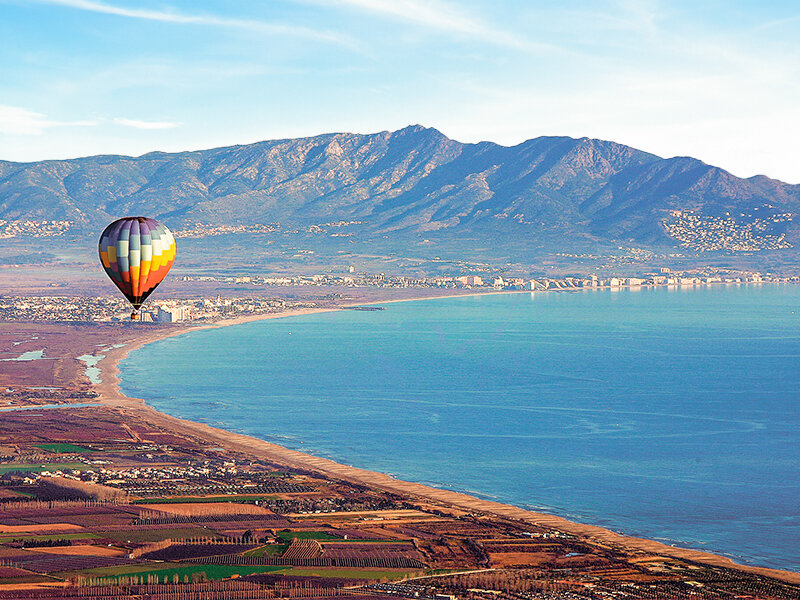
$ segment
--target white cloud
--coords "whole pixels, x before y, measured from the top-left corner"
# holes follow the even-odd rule
[[[10,135],[41,135],[50,124],[43,114],[37,113],[20,107],[4,106],[0,105],[0,133]]]
[[[179,123],[158,121],[146,121],[123,118],[114,118],[113,121],[120,125],[137,129],[146,130],[154,130],[169,129],[177,127],[180,125]]]
[[[468,33],[484,32],[485,27],[482,23],[464,14],[452,5],[434,1],[422,2],[418,0],[335,0],[340,4],[348,5],[374,12],[380,13],[410,21],[430,27]]]
[[[302,37],[324,41],[352,45],[352,41],[335,32],[321,31],[305,27],[295,26],[249,19],[230,18],[207,14],[193,15],[171,10],[153,10],[137,8],[126,8],[92,0],[36,0],[41,3],[59,5],[81,10],[130,18],[179,24],[214,26],[258,31],[262,33]]]
[[[507,31],[494,28],[480,20],[468,14],[459,5],[441,0],[332,0],[333,4],[348,6],[389,17],[406,21],[426,27],[466,35],[499,45],[515,47],[521,49],[557,50],[558,48],[548,44],[532,42]]]
[[[66,122],[49,120],[44,114],[20,107],[0,105],[0,133],[7,135],[42,135],[47,130],[54,127],[85,126],[93,126],[98,123],[91,121],[76,121]]]

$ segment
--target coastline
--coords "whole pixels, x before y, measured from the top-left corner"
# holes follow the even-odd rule
[[[102,405],[134,411],[154,424],[192,435],[210,443],[253,455],[265,460],[295,468],[316,472],[330,478],[363,485],[417,499],[460,511],[486,513],[550,528],[623,551],[670,557],[720,567],[730,568],[800,584],[800,573],[740,564],[726,557],[702,551],[676,547],[651,540],[624,535],[598,526],[574,522],[558,516],[522,509],[514,506],[481,499],[463,493],[440,489],[422,484],[400,480],[385,474],[349,466],[283,447],[260,439],[172,416],[158,411],[146,404],[145,400],[125,396],[120,389],[119,364],[130,352],[154,341],[205,329],[211,329],[276,318],[283,318],[334,311],[349,307],[443,298],[529,292],[529,290],[467,293],[347,304],[332,308],[311,308],[228,319],[199,326],[178,327],[174,330],[158,330],[132,341],[122,347],[110,349],[102,360],[102,382],[91,386],[100,395],[97,401]]]

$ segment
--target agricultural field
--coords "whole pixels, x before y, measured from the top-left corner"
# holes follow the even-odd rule
[[[115,567],[96,569],[91,569],[75,572],[56,574],[66,578],[77,575],[100,579],[99,583],[106,584],[119,582],[123,579],[128,582],[134,575],[140,582],[155,583],[186,583],[199,580],[204,581],[214,581],[238,576],[285,571],[285,568],[272,566],[237,566],[227,565],[197,564],[199,565],[180,566],[172,565],[164,568],[150,566],[134,569],[119,569]]]
[[[277,534],[278,537],[286,541],[290,541],[294,539],[307,540],[341,540],[341,537],[325,531],[279,531]]]
[[[178,561],[228,555],[239,555],[248,556],[247,552],[252,550],[252,544],[237,544],[227,543],[223,540],[218,540],[218,543],[178,543],[169,545],[163,548],[157,549],[140,554],[141,558],[156,561]]]
[[[155,504],[170,504],[193,503],[200,504],[223,503],[262,503],[274,500],[277,496],[255,495],[249,495],[244,494],[240,495],[210,496],[184,496],[166,497],[144,498],[135,500],[134,504],[142,505]]]
[[[0,464],[0,475],[8,473],[40,473],[44,471],[48,471],[53,472],[58,471],[87,469],[86,465],[82,463],[38,463],[34,464],[17,463],[13,464]]]
[[[103,533],[104,537],[120,542],[128,544],[144,544],[152,542],[159,542],[168,539],[186,539],[210,537],[221,537],[217,533],[207,528],[199,526],[183,527],[152,529],[140,529],[133,527],[127,530],[121,531],[108,531]]]
[[[83,540],[96,539],[100,536],[90,533],[66,533],[64,534],[40,535],[18,536],[0,535],[0,544],[4,544],[10,542],[42,542],[60,540]]]
[[[411,577],[427,575],[426,571],[411,570],[405,569],[374,569],[370,568],[358,569],[324,568],[311,568],[295,567],[289,572],[291,575],[311,577],[355,579],[364,580],[399,580]]]
[[[288,542],[287,544],[271,544],[262,546],[243,552],[243,556],[262,557],[277,557],[283,554],[289,546]]]
[[[14,567],[0,566],[0,585],[7,584],[23,584],[28,583],[32,584],[39,583],[43,583],[51,580],[45,576],[34,574],[26,570]]]
[[[405,496],[309,470],[293,469],[253,455],[240,447],[226,448],[142,417],[139,412],[105,406],[57,411],[27,411],[27,415],[0,412],[0,600],[54,598],[64,590],[88,597],[171,600],[182,597],[224,599],[356,595],[360,598],[433,597],[438,593],[479,598],[516,597],[528,592],[583,594],[590,585],[596,598],[653,599],[651,585],[669,586],[664,600],[691,598],[699,582],[707,598],[746,596],[771,600],[800,598],[800,585],[760,574],[617,547],[536,524],[486,512],[459,510],[431,499]],[[71,456],[57,463],[59,453]],[[469,589],[492,590],[482,595]]]
[[[76,454],[84,454],[94,452],[91,449],[69,443],[44,443],[42,444],[35,444],[34,447],[53,453]]]

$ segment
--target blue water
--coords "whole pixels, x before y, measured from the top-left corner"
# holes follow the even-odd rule
[[[383,312],[342,311],[258,322],[233,327],[199,331],[149,344],[122,363],[123,391],[173,415],[213,424],[353,465],[611,528],[625,533],[725,554],[747,563],[800,571],[800,286],[774,285],[497,295],[387,304]]]

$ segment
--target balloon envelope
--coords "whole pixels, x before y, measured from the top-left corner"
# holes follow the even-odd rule
[[[142,303],[164,278],[174,262],[176,251],[176,244],[172,233],[163,225],[152,219],[144,217],[127,217],[115,221],[108,225],[101,235],[99,245],[99,255],[105,271],[119,289],[137,310],[141,307]]]

